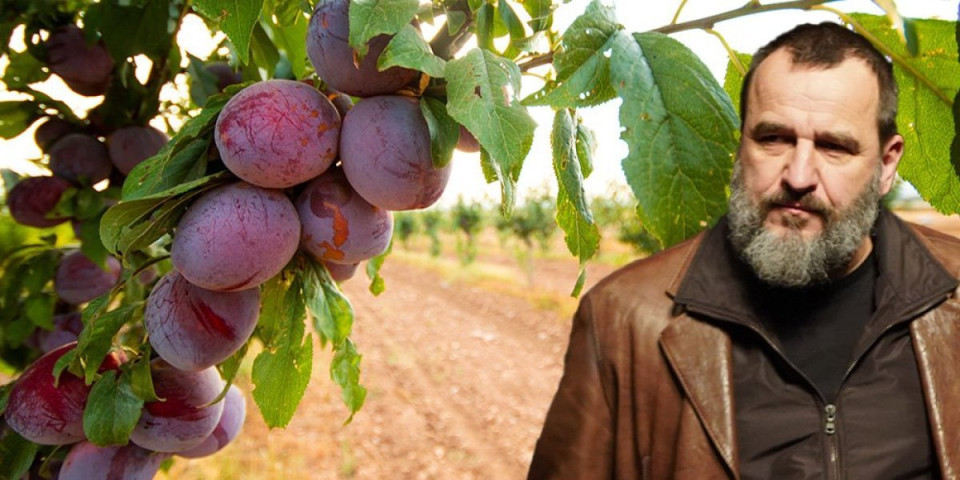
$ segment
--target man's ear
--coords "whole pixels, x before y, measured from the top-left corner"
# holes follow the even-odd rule
[[[889,192],[892,186],[896,176],[897,167],[903,154],[904,146],[904,140],[901,135],[896,134],[886,141],[881,150],[881,158],[882,166],[880,192],[883,195]]]

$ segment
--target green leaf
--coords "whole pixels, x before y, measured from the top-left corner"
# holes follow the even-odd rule
[[[49,78],[50,73],[43,70],[43,63],[30,54],[29,50],[22,52],[16,52],[11,50],[8,54],[9,63],[3,76],[2,80],[8,89],[15,90],[33,83],[41,82]]]
[[[554,66],[557,71],[557,79],[523,101],[527,105],[550,105],[557,109],[597,105],[615,98],[617,93],[610,81],[610,66],[613,44],[620,36],[621,28],[617,22],[614,9],[595,0],[587,7],[584,14],[575,20],[563,35],[563,39],[554,58]]]
[[[573,289],[570,296],[575,298],[579,296],[584,286],[586,277],[586,271],[585,267],[581,265],[577,280]]]
[[[439,78],[444,76],[445,61],[432,53],[429,45],[423,38],[418,29],[410,25],[405,25],[391,40],[381,54],[377,62],[378,70],[383,71],[391,67],[396,66],[417,70],[426,73],[432,77]]]
[[[577,120],[576,144],[577,156],[580,162],[580,167],[583,178],[588,178],[593,170],[593,157],[595,153],[597,145],[596,138],[593,131],[588,127],[579,119]]]
[[[81,251],[92,261],[96,264],[105,267],[107,261],[108,253],[102,242],[100,235],[100,220],[102,216],[101,216],[81,222],[79,230],[79,238],[81,242]]]
[[[304,393],[312,371],[312,336],[304,337],[306,312],[304,303],[302,283],[298,276],[290,275],[287,280],[278,277],[270,280],[263,287],[261,314],[258,330],[265,347],[254,361],[252,373],[254,388],[252,394],[267,425],[272,428],[286,426],[295,412]]]
[[[445,71],[445,76],[448,82],[448,98],[447,111],[456,121],[463,125],[473,134],[492,160],[489,165],[496,174],[501,183],[504,214],[509,216],[515,197],[515,184],[518,179],[524,161],[531,147],[536,124],[516,97],[520,89],[520,70],[514,62],[481,49],[474,49],[461,58],[448,62]]]
[[[141,348],[142,352],[139,358],[131,363],[126,374],[129,375],[129,379],[130,387],[134,395],[145,402],[151,402],[160,400],[155,391],[153,384],[150,363],[150,354],[151,348],[150,343],[146,342]]]
[[[30,126],[36,117],[34,105],[30,102],[26,101],[4,101],[0,103],[0,138],[11,139],[19,135]]]
[[[40,446],[23,438],[9,427],[2,430],[0,438],[0,480],[18,480],[25,476],[33,462]]]
[[[736,64],[733,59],[729,59],[726,69],[723,88],[731,100],[734,110],[739,112],[740,106],[741,92],[745,74],[750,65],[753,55],[741,53],[736,53]],[[740,68],[745,70],[741,73]]]
[[[200,59],[188,53],[189,62],[187,68],[187,73],[189,77],[189,92],[191,100],[197,105],[203,107],[208,97],[218,93],[217,76],[206,69],[205,63]]]
[[[391,240],[386,251],[383,253],[368,260],[365,267],[366,273],[371,282],[368,289],[374,296],[378,296],[384,292],[386,288],[384,278],[380,275],[380,271],[384,262],[392,251],[393,243],[393,237]]]
[[[171,32],[167,30],[170,23],[177,20],[171,17],[171,0],[156,0],[134,5],[118,0],[113,0],[92,4],[84,18],[87,27],[98,30],[107,49],[114,59],[124,59],[143,53],[155,61],[166,57],[171,41]],[[178,14],[178,10],[174,8],[173,13]]]
[[[874,0],[872,1],[884,10],[890,23],[899,34],[901,40],[905,45],[908,51],[912,55],[916,55],[918,51],[917,39],[915,34],[912,30],[912,26],[908,20],[901,16],[897,8],[894,0]]]
[[[419,0],[350,0],[349,13],[349,44],[363,57],[367,52],[367,42],[374,37],[381,34],[396,34],[416,16],[419,6]]]
[[[368,390],[359,383],[361,355],[359,355],[353,342],[348,339],[342,344],[341,348],[336,348],[334,356],[330,366],[331,377],[341,387],[342,397],[345,404],[350,410],[351,414],[344,424],[351,423],[355,413],[363,406]]]
[[[553,16],[553,12],[556,7],[552,0],[527,0],[522,3],[525,9],[531,17],[529,24],[532,29],[536,32],[549,30],[552,25]]]
[[[577,146],[577,123],[570,111],[565,109],[556,112],[551,135],[554,171],[558,181],[557,216],[557,223],[565,233],[565,241],[570,252],[580,260],[581,266],[596,254],[599,247],[600,233],[592,217],[583,187],[583,179]]]
[[[293,75],[298,79],[302,79],[307,75],[308,67],[308,60],[305,40],[309,26],[309,18],[304,15],[302,11],[298,9],[285,20],[278,16],[280,23],[271,26],[274,43],[285,53],[290,64]],[[288,2],[292,4],[297,2]]]
[[[249,61],[250,42],[254,27],[260,15],[264,0],[195,0],[192,5],[199,13],[208,19],[219,22],[220,28],[227,36],[236,49],[239,60],[245,64]]]
[[[354,313],[353,308],[346,296],[342,294],[334,281],[324,267],[310,259],[308,264],[303,273],[304,277],[303,284],[305,301],[313,320],[314,328],[320,335],[323,342],[330,341],[335,347],[342,344],[351,333],[354,319]]]
[[[234,381],[237,375],[249,349],[250,343],[248,341],[236,352],[217,366],[222,378],[226,381],[223,394],[224,395]]]
[[[498,0],[497,11],[499,15],[497,24],[502,24],[506,31],[510,36],[510,42],[503,54],[506,58],[515,58],[519,54],[521,50],[520,46],[523,42],[526,36],[526,31],[523,23],[506,0]]]
[[[291,420],[304,394],[312,372],[313,345],[312,338],[309,334],[301,341],[299,336],[291,333],[282,337],[282,342],[275,349],[262,351],[254,361],[252,372],[253,390],[252,395],[259,408],[265,422],[270,428],[285,427]],[[303,333],[302,320],[298,320],[301,325],[299,332]]]
[[[24,305],[23,305],[25,316],[36,326],[49,330],[54,329],[53,318],[55,304],[57,300],[55,296],[47,293],[32,295],[24,299]]]
[[[905,139],[906,145],[898,170],[901,176],[915,187],[924,199],[943,213],[960,213],[960,150],[954,150],[951,163],[951,145],[957,134],[954,99],[960,91],[960,64],[957,60],[956,22],[935,20],[913,20],[918,42],[918,53],[912,58],[896,32],[890,29],[886,17],[854,14],[852,18],[869,31],[882,47],[895,55],[894,72],[899,88],[898,130]]]
[[[124,183],[123,200],[132,200],[164,192],[183,184],[191,182],[202,177],[207,165],[206,155],[211,141],[203,137],[190,141],[185,144],[174,153],[165,147],[156,155],[137,165]]]
[[[109,352],[113,344],[113,339],[122,327],[134,317],[143,307],[142,303],[118,308],[89,318],[85,309],[83,313],[84,328],[79,336],[76,351],[84,365],[85,380],[89,383],[93,380],[103,360]]]
[[[453,152],[458,142],[460,131],[459,124],[448,115],[446,105],[440,101],[429,97],[424,97],[419,104],[430,133],[433,164],[434,168],[442,168],[448,165],[452,159]]]
[[[251,39],[250,48],[252,56],[252,67],[257,67],[267,73],[267,78],[272,78],[280,58],[280,53],[262,26],[258,23],[254,25]]]
[[[124,445],[128,443],[130,434],[139,420],[144,403],[134,392],[127,374],[118,376],[116,370],[107,370],[94,384],[90,392],[83,414],[83,428],[88,440],[98,446],[119,445]]]
[[[155,196],[122,202],[112,207],[106,211],[101,222],[100,236],[106,249],[112,253],[121,255],[148,247],[158,239],[172,230],[192,200],[212,189],[224,184],[232,177],[222,172],[187,183]]]
[[[658,33],[617,35],[611,59],[611,78],[623,103],[620,108],[621,138],[627,142],[629,152],[623,163],[625,176],[639,203],[638,212],[644,225],[666,245],[672,245],[698,232],[726,211],[726,191],[737,143],[738,119],[729,99],[707,68],[691,51],[674,39]]]
[[[458,32],[462,26],[466,23],[466,14],[458,10],[446,10],[447,17],[447,21],[448,33],[452,35]]]
[[[494,33],[495,15],[495,7],[485,2],[475,13],[476,23],[475,33],[477,38],[477,44],[479,48],[488,51],[495,51],[494,43],[495,31]]]

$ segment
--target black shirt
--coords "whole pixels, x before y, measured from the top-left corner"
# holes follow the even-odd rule
[[[769,329],[783,354],[812,384],[828,403],[832,403],[847,371],[853,362],[856,347],[875,308],[874,297],[876,274],[875,258],[872,252],[865,261],[852,273],[834,282],[825,285],[799,289],[760,287],[764,292],[757,312],[761,322]]]

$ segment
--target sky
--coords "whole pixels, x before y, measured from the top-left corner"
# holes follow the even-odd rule
[[[597,107],[580,109],[578,113],[595,132],[598,146],[594,159],[595,171],[584,183],[588,195],[609,195],[612,189],[626,190],[620,162],[627,154],[626,144],[619,139],[618,102],[612,101]],[[799,23],[835,20],[836,16],[827,12],[806,12],[788,10],[761,14],[719,23],[714,27],[735,50],[751,53],[778,34]],[[529,109],[538,126],[533,146],[523,168],[518,187],[520,194],[536,194],[547,190],[555,192],[549,144],[549,132],[553,114],[548,107],[538,107]],[[442,206],[454,205],[459,198],[488,203],[499,202],[500,193],[498,184],[485,184],[479,164],[479,154],[460,154],[455,154],[449,186],[438,203]],[[682,0],[607,0],[616,10],[618,20],[628,32],[642,32],[669,24]],[[672,36],[693,50],[721,82],[727,63],[727,54],[718,38],[700,30],[677,33]],[[26,173],[37,173],[19,160],[40,157],[40,152],[32,142],[32,128],[14,140],[0,140],[0,167],[13,169]],[[897,5],[902,14],[911,17],[957,19],[957,0],[900,0]],[[678,21],[694,20],[740,7],[747,0],[687,0]],[[200,28],[200,20],[192,19],[183,29],[182,35],[190,37],[188,41],[180,40],[192,54],[205,57],[213,46],[209,39],[195,32]],[[585,9],[590,0],[574,0],[559,7],[555,14],[555,28],[562,31]],[[100,101],[73,95],[54,79],[45,91],[63,93],[54,96],[86,110]],[[847,0],[829,4],[844,12],[856,11],[882,14],[882,10],[869,0]],[[539,88],[538,82],[525,79],[522,97]],[[11,99],[7,92],[0,91],[0,100]]]

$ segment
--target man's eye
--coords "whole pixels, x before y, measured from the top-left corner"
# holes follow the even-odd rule
[[[849,153],[850,149],[843,145],[839,143],[831,142],[818,142],[818,147],[823,150],[835,153]]]
[[[758,142],[762,144],[775,144],[788,143],[788,138],[783,135],[774,135],[763,135],[758,138]]]

